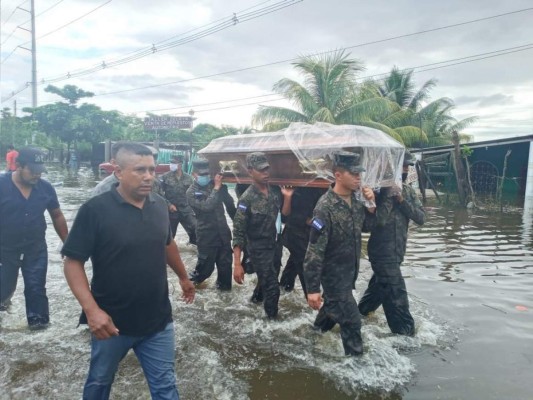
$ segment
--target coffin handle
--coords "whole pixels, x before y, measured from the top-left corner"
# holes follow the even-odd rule
[[[239,165],[237,161],[235,160],[231,160],[227,161],[219,161],[220,170],[221,174],[230,173],[235,175],[239,173]]]
[[[318,175],[319,171],[324,170],[324,169],[327,165],[328,162],[324,159],[322,158],[318,158],[320,159],[315,159],[309,160],[299,161],[299,164],[302,171],[300,172],[304,175]]]

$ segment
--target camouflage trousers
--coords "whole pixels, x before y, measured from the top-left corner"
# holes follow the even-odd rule
[[[369,282],[368,287],[359,303],[359,310],[362,315],[366,315],[374,311],[382,305],[390,329],[393,333],[412,336],[415,332],[415,325],[414,320],[409,310],[409,302],[405,282],[400,270],[400,264],[396,263],[392,264],[376,264],[372,263],[372,268],[374,273]]]
[[[264,309],[268,318],[276,318],[278,313],[278,303],[280,294],[280,290],[278,281],[278,277],[280,269],[280,250],[281,246],[276,245],[273,249],[254,249],[248,248],[250,259],[258,278],[258,282],[253,294],[252,298],[259,302],[263,300]]]
[[[360,355],[363,351],[363,345],[361,333],[361,319],[356,300],[353,296],[352,291],[347,293],[331,294],[324,293],[324,302],[318,313],[314,324],[315,329],[319,329],[323,332],[329,331],[334,327],[337,322],[340,325],[341,337],[344,349],[346,355]]]

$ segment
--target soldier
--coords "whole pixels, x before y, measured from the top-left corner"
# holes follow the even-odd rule
[[[336,183],[319,200],[314,210],[309,243],[304,263],[304,275],[308,293],[307,298],[309,306],[319,311],[314,324],[315,329],[319,329],[323,332],[330,330],[338,322],[340,326],[342,342],[346,355],[360,355],[363,351],[361,332],[361,320],[355,299],[352,293],[358,273],[363,223],[375,220],[375,207],[367,207],[356,199],[355,193],[360,187],[360,173],[365,170],[359,165],[359,154],[346,152],[336,152],[333,156],[333,171]],[[368,202],[374,202],[374,192],[368,188],[362,188],[362,194]],[[323,305],[320,291],[321,284],[324,292],[324,301]]]
[[[325,191],[324,189],[317,188],[297,187],[292,198],[291,213],[286,220],[282,235],[283,245],[289,250],[290,254],[280,279],[280,286],[287,291],[293,290],[296,276],[298,276],[305,296],[307,294],[303,274],[303,264],[309,239],[310,227],[314,208],[318,200]]]
[[[413,220],[416,224],[421,225],[425,222],[425,211],[413,188],[405,183],[409,165],[415,165],[415,158],[407,151],[404,157],[402,180],[404,182],[400,193],[391,196],[392,193],[383,192],[377,200],[389,212],[378,214],[377,222],[372,230],[368,244],[368,253],[373,273],[366,291],[359,304],[359,312],[365,316],[374,311],[382,304],[388,324],[393,333],[413,336],[415,332],[414,320],[409,311],[409,305],[405,282],[400,269],[405,254],[409,221]]]
[[[233,220],[236,210],[235,205],[226,185],[222,184],[222,175],[218,174],[211,180],[208,161],[204,160],[196,160],[192,162],[194,183],[188,188],[186,193],[188,202],[196,215],[197,221],[196,233],[197,237],[198,259],[195,269],[189,278],[197,285],[208,278],[212,273],[216,264],[218,275],[216,285],[219,290],[231,290],[232,266],[231,232],[225,217],[224,205],[229,216]]]
[[[291,210],[291,199],[293,192],[292,188],[280,188],[276,186],[270,186],[268,182],[270,166],[264,153],[260,152],[253,152],[246,157],[247,169],[254,183],[242,194],[239,200],[233,226],[234,278],[237,283],[242,284],[244,280],[244,272],[241,261],[241,253],[245,245],[258,278],[258,284],[264,296],[264,308],[268,318],[273,319],[277,317],[278,311],[279,290],[278,277],[279,270],[275,265],[278,231],[276,227],[279,212],[285,216],[289,215]]]
[[[183,155],[175,155],[171,157],[170,171],[161,176],[161,180],[164,192],[165,198],[170,202],[169,207],[169,213],[173,238],[176,234],[178,225],[180,222],[188,235],[190,244],[196,245],[196,219],[193,211],[189,205],[187,200],[186,193],[187,189],[193,184],[193,178],[182,170],[183,160]]]

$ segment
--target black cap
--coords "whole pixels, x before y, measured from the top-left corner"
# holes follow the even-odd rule
[[[270,166],[270,165],[264,152],[254,152],[247,155],[246,158],[247,167],[250,168],[260,171]]]
[[[338,151],[333,153],[333,167],[337,167],[345,169],[351,173],[358,173],[366,171],[360,164],[360,155],[356,153],[353,153],[345,151]]]
[[[199,159],[192,161],[193,172],[194,172],[200,175],[205,174],[209,174],[210,170],[209,169],[209,162],[206,160],[202,159]]]
[[[183,155],[179,154],[176,154],[171,156],[171,161],[178,164],[181,163],[183,163],[184,159]]]
[[[414,166],[416,162],[416,158],[410,152],[406,150],[404,154],[403,166]]]
[[[37,148],[29,147],[22,147],[19,151],[16,161],[22,165],[27,165],[32,172],[37,174],[41,173],[46,172],[44,161],[45,156],[43,152]]]

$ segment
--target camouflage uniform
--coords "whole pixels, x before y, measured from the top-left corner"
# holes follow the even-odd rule
[[[306,222],[312,218],[314,208],[319,198],[325,191],[324,189],[299,187],[295,189],[292,199],[291,214],[286,218],[282,236],[283,245],[289,250],[290,254],[280,280],[280,285],[289,291],[293,289],[296,276],[299,277],[305,296],[306,292],[305,281],[303,275],[303,264],[309,240],[310,227]]]
[[[176,172],[170,171],[162,175],[161,180],[165,196],[168,201],[176,207],[177,211],[169,214],[173,237],[175,237],[178,225],[180,222],[187,233],[191,244],[196,244],[196,219],[193,211],[189,205],[187,200],[186,193],[187,189],[192,185],[193,181],[191,176],[183,172],[181,176],[177,176]]]
[[[277,316],[279,295],[280,294],[278,282],[279,264],[275,260],[279,250],[277,235],[276,220],[282,206],[283,199],[280,188],[276,186],[268,186],[268,196],[266,196],[257,189],[255,185],[251,185],[240,197],[233,225],[233,247],[238,246],[242,249],[246,248],[258,278],[258,284],[257,293],[261,288],[264,295],[264,308],[268,317],[272,318]]]
[[[379,195],[377,201],[387,212],[379,213],[377,217],[377,222],[372,230],[368,244],[368,253],[373,272],[369,285],[359,304],[360,314],[365,315],[374,311],[382,304],[390,328],[393,333],[408,335],[414,335],[415,331],[414,321],[409,311],[409,303],[404,279],[401,274],[400,265],[403,261],[406,249],[409,220],[413,220],[417,225],[422,225],[425,220],[425,212],[413,188],[406,184],[402,184],[402,192],[403,202],[399,203],[386,192]]]
[[[330,188],[320,199],[315,208],[312,223],[309,243],[304,263],[304,275],[308,293],[320,293],[321,284],[323,289],[324,304],[320,309],[314,324],[316,328],[325,331],[332,329],[335,324],[339,323],[341,331],[341,337],[346,355],[360,355],[363,350],[361,331],[361,320],[357,305],[352,293],[358,275],[361,246],[361,231],[365,222],[369,224],[375,220],[375,216],[367,211],[363,203],[356,200],[355,193],[351,198],[351,206],[339,196]]]
[[[201,186],[195,181],[186,192],[188,203],[196,214],[197,222],[196,234],[197,238],[198,259],[195,269],[191,275],[191,280],[196,283],[202,282],[211,275],[216,264],[218,274],[216,286],[222,290],[230,290],[232,277],[232,261],[231,232],[225,217],[224,206],[229,215],[233,220],[236,210],[233,199],[229,193],[226,185],[222,185],[220,190],[215,190],[212,182],[205,186]]]

